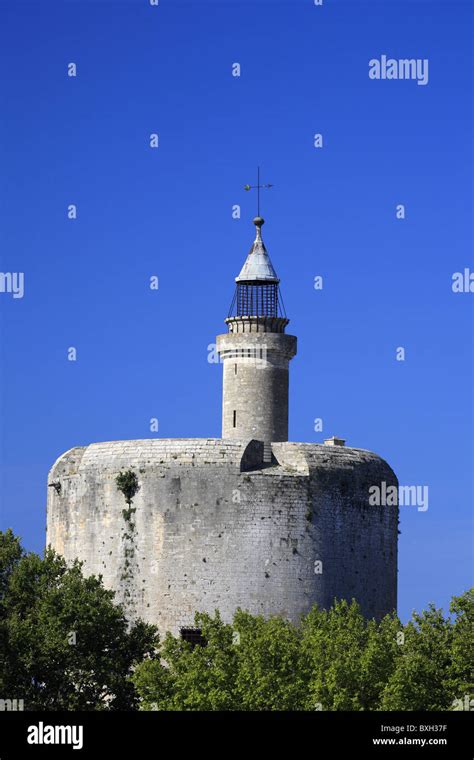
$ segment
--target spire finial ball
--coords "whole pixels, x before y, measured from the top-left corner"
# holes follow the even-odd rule
[[[265,220],[261,217],[260,216],[256,216],[253,220],[253,222],[257,227],[261,227],[264,223]]]

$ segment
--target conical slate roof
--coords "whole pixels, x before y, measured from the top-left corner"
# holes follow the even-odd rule
[[[256,226],[256,237],[240,273],[235,279],[237,283],[242,282],[257,282],[278,283],[279,279],[276,273],[262,239],[261,232],[261,228],[265,220],[260,217],[256,217],[253,221]]]

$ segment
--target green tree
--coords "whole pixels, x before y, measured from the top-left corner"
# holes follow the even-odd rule
[[[463,700],[467,694],[468,699],[474,699],[474,589],[471,589],[461,596],[453,598],[449,609],[456,617],[452,631],[451,652],[451,659],[448,676],[450,690],[454,700]]]
[[[403,626],[395,616],[387,616],[379,623],[374,620],[366,621],[356,601],[335,600],[333,606],[327,611],[313,608],[303,621],[303,648],[310,673],[306,709],[339,710],[377,710],[381,692],[389,675],[393,671],[394,661],[397,656],[397,634]]]
[[[10,528],[4,533],[0,532],[0,697],[7,693],[8,685],[5,681],[8,670],[8,666],[14,658],[14,654],[12,651],[8,656],[8,634],[4,601],[10,577],[14,569],[24,554],[20,541],[13,533]]]
[[[453,600],[451,611],[457,616],[454,622],[432,607],[403,626],[395,614],[386,616],[380,621],[366,620],[356,602],[336,601],[329,610],[312,609],[298,626],[277,617],[266,619],[238,610],[231,626],[224,624],[219,616],[195,615],[195,625],[201,629],[207,641],[207,647],[193,647],[169,633],[160,650],[160,658],[139,664],[133,677],[144,709],[179,710],[391,710],[427,710],[452,709],[453,698],[461,699],[472,693],[473,596],[470,592]]]
[[[449,676],[451,665],[451,649],[453,638],[453,626],[449,618],[444,618],[442,611],[431,606],[421,614],[413,613],[412,619],[404,628],[405,639],[396,663],[396,667],[388,680],[381,699],[381,708],[387,710],[445,710],[450,708],[453,697],[449,682]]]
[[[194,622],[196,627],[200,629],[206,641],[206,646],[193,646],[189,643],[167,633],[160,650],[162,661],[146,661],[137,667],[133,680],[142,699],[142,709],[175,710],[206,710],[219,711],[236,709],[235,681],[237,669],[237,657],[233,637],[234,632],[231,626],[224,624],[217,610],[214,617],[201,613],[196,613]]]
[[[239,709],[256,711],[279,710],[303,710],[308,690],[308,674],[303,657],[300,628],[279,617],[272,617],[268,619],[238,610],[235,615],[233,623],[238,643],[235,648],[237,653],[236,697]]]
[[[200,628],[206,641],[205,647],[191,645],[172,635],[167,635],[160,650],[162,662],[155,661],[145,662],[137,667],[133,679],[142,700],[142,709],[179,710],[293,710],[302,708],[306,691],[302,673],[299,630],[284,619],[255,617],[245,612],[237,611],[232,626],[223,623],[217,611],[214,617],[205,614],[195,614],[195,626]]]
[[[83,577],[81,563],[76,561],[69,568],[64,559],[48,548],[43,558],[33,553],[25,554],[11,531],[0,533],[0,629],[2,644],[0,659],[1,698],[24,699],[25,709],[51,709],[78,710],[101,709],[133,709],[137,702],[137,695],[130,677],[135,665],[146,657],[153,658],[158,640],[155,628],[140,621],[129,625],[120,606],[113,604],[114,593],[104,588],[100,577]]]
[[[359,709],[366,710],[380,710],[380,704],[383,692],[387,682],[392,675],[396,667],[398,659],[401,655],[401,650],[404,634],[404,627],[398,618],[396,614],[387,615],[379,622],[370,619],[367,624],[367,634],[365,646],[361,656],[361,669],[359,677]]]

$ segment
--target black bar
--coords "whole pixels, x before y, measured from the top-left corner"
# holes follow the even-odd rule
[[[274,712],[247,712],[209,713],[187,712],[172,713],[158,712],[60,712],[0,712],[0,760],[14,760],[25,757],[110,757],[117,751],[117,757],[141,757],[149,752],[152,758],[165,752],[179,758],[185,752],[195,755],[198,747],[212,747],[214,732],[222,727],[232,744],[232,754],[240,747],[248,749],[250,737],[243,724],[248,724],[252,731],[252,747],[255,739],[260,739],[266,748],[265,757],[287,739],[294,749],[293,756],[306,745],[310,757],[318,758],[341,757],[341,752],[351,753],[345,757],[361,756],[415,758],[441,757],[472,760],[472,715],[468,712],[429,712],[423,713],[401,712]],[[46,739],[55,732],[47,726],[70,726],[68,738],[78,746],[82,727],[82,749],[74,750],[72,744],[29,744],[26,737]],[[384,744],[373,742],[382,739],[392,741]]]

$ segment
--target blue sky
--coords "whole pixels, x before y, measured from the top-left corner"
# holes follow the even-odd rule
[[[189,2],[68,2],[19,3],[0,0],[1,121],[0,126],[0,271],[26,273],[24,298],[0,292],[1,342],[1,528],[12,526],[31,550],[44,548],[47,471],[60,452],[101,439],[220,436],[221,367],[207,362],[207,347],[224,328],[237,274],[252,241],[256,198],[242,190],[261,164],[264,181],[275,184],[262,198],[265,242],[280,277],[291,333],[298,335],[299,351],[291,366],[290,440],[319,442],[336,433],[350,445],[373,450],[389,461],[403,485],[429,485],[429,510],[402,507],[399,565],[399,610],[403,618],[432,601],[441,607],[472,584],[472,293],[452,293],[452,274],[472,268],[472,78],[471,5],[467,2],[329,2]],[[429,59],[429,82],[368,79],[368,61],[381,57]],[[67,219],[68,204],[77,204],[77,220]],[[396,204],[405,204],[406,219],[396,219]],[[149,147],[149,134],[159,134],[159,149]],[[323,149],[313,147],[313,134],[323,134]],[[159,419],[159,433],[149,433],[151,417]],[[77,77],[66,76],[69,62],[77,63]],[[324,276],[323,291],[312,287],[316,275]],[[398,346],[406,348],[405,362],[395,361]],[[159,276],[159,291],[148,288],[152,275]],[[70,346],[77,348],[77,362],[66,360]],[[241,219],[232,219],[232,205],[241,205]],[[316,417],[323,418],[323,433],[313,430]],[[232,76],[232,63],[241,63],[241,77]]]

